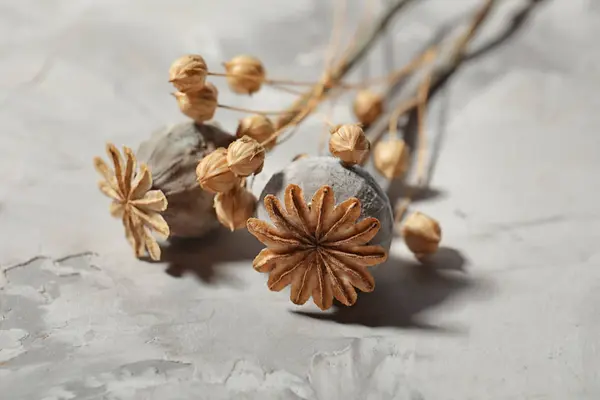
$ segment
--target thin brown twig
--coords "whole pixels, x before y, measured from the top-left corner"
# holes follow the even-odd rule
[[[264,115],[279,115],[286,114],[294,112],[294,110],[290,110],[268,111],[264,111],[248,109],[240,107],[224,105],[225,104],[218,104],[217,107],[233,111],[250,113]]]
[[[401,103],[399,106],[397,106],[389,120],[389,127],[388,131],[390,136],[396,136],[398,129],[398,124],[400,117],[401,117],[413,109],[419,104],[419,100],[416,98],[411,98]]]
[[[418,140],[419,144],[417,164],[417,181],[415,186],[411,187],[406,197],[398,201],[395,206],[395,221],[400,222],[403,218],[412,200],[415,191],[422,188],[426,183],[426,137],[425,130],[426,110],[430,89],[434,85],[447,73],[458,67],[462,62],[466,53],[466,48],[482,24],[489,15],[496,0],[485,0],[485,2],[477,12],[469,25],[466,32],[454,43],[449,63],[443,67],[434,68],[430,70],[418,87],[416,96],[419,101],[417,109],[418,127]]]
[[[246,79],[251,80],[260,81],[263,83],[273,85],[279,85],[302,86],[314,86],[316,82],[301,81],[291,80],[269,79],[263,79],[260,77],[254,75],[242,74],[224,73],[208,71],[207,76],[226,77],[237,77]]]
[[[372,45],[382,32],[384,32],[394,16],[402,9],[414,0],[395,0],[386,10],[383,15],[368,34],[358,39],[354,50],[350,52],[343,62],[339,62],[331,69],[328,80],[326,85],[321,84],[317,85],[307,92],[295,102],[291,105],[290,109],[303,110],[311,102],[313,102],[315,93],[321,85],[323,92],[327,92],[332,86],[340,83],[343,76],[345,76],[367,53],[371,49]],[[300,111],[296,111],[296,115],[281,116],[275,124],[279,127],[285,126],[293,120],[300,123],[306,116],[298,120],[296,117],[300,114],[304,114]]]
[[[346,0],[337,0],[335,4],[334,13],[334,20],[331,38],[328,47],[326,58],[323,82],[329,82],[329,77],[331,73],[331,69],[335,58],[335,51],[340,42],[343,30],[345,18],[345,13],[347,5]],[[318,152],[321,155],[329,130],[327,122],[324,126],[319,139]],[[330,121],[333,113],[334,101],[329,101],[327,113],[324,117],[325,121]],[[353,46],[354,38],[349,46],[349,47]],[[344,51],[342,58],[347,54]]]
[[[426,158],[427,147],[426,124],[426,115],[429,91],[431,87],[431,83],[432,73],[429,73],[425,78],[419,88],[416,100],[417,113],[418,135],[417,162],[417,185],[409,188],[405,197],[399,201],[395,208],[395,221],[398,222],[402,220],[413,198],[415,192],[422,184],[426,170]]]
[[[302,95],[303,92],[300,91],[295,89],[289,88],[279,84],[271,84],[270,86],[275,89],[288,93],[295,95]]]

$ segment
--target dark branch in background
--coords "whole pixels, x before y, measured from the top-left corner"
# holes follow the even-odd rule
[[[333,67],[328,73],[327,81],[316,85],[309,90],[289,108],[291,110],[304,110],[322,89],[322,94],[326,94],[330,89],[340,83],[341,79],[359,62],[365,57],[375,42],[386,29],[393,19],[395,15],[415,0],[395,0],[386,10],[370,31],[364,36],[357,38],[357,43],[346,58]],[[296,118],[301,113],[297,111],[283,116],[277,120],[276,126],[282,127],[288,124]],[[324,100],[326,96],[320,96],[320,101]]]

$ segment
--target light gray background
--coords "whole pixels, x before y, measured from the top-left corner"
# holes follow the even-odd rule
[[[261,246],[245,233],[222,235],[202,246],[191,244],[185,253],[168,254],[172,265],[137,262],[123,237],[121,224],[108,214],[108,201],[98,192],[91,157],[104,154],[105,141],[135,148],[157,128],[183,120],[166,83],[169,64],[188,51],[201,53],[215,71],[221,62],[244,51],[261,57],[273,78],[314,79],[319,76],[331,24],[331,3],[323,0],[281,1],[187,0],[1,0],[0,5],[0,301],[0,398],[5,399],[377,399],[476,400],[499,399],[600,399],[600,201],[600,102],[598,94],[600,75],[600,3],[596,0],[543,0],[509,39],[466,65],[435,98],[429,117],[428,134],[445,140],[431,185],[437,195],[413,205],[442,222],[445,248],[435,271],[426,271],[415,262],[399,240],[393,244],[390,262],[378,271],[376,292],[360,297],[356,308],[311,319],[315,306],[293,307],[285,293],[271,293],[249,263]],[[381,73],[406,61],[444,24],[466,17],[478,0],[426,0],[409,9],[352,79]],[[298,152],[315,153],[323,122],[315,117],[270,157],[256,187]],[[249,99],[228,93],[224,81],[215,78],[223,103],[247,107],[280,108],[292,100],[288,94],[266,89]],[[528,1],[505,0],[474,47],[499,34]],[[339,101],[332,111],[336,123],[351,120],[347,101]],[[239,114],[219,110],[217,119],[233,130]],[[360,2],[350,0],[349,30],[361,13]]]

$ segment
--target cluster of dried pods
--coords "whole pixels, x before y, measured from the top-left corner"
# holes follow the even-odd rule
[[[278,131],[272,121],[265,114],[257,113],[240,120],[236,132],[236,139],[227,148],[219,147],[199,161],[196,169],[197,181],[203,190],[214,194],[214,208],[218,221],[231,230],[246,228],[248,219],[254,215],[257,199],[246,187],[247,178],[262,171],[266,153],[274,148]],[[95,159],[95,165],[104,178],[100,185],[101,190],[114,200],[110,210],[114,216],[121,217],[126,231],[126,235],[138,257],[146,250],[152,259],[160,260],[160,249],[151,234],[152,230],[167,238],[170,229],[160,214],[167,208],[167,200],[161,190],[151,190],[152,178],[148,167],[142,164],[137,171],[135,157],[130,149],[124,147],[125,163],[114,145],[108,143],[108,153],[113,163],[112,172],[100,158]],[[174,61],[169,71],[169,80],[177,90],[174,94],[181,112],[192,119],[197,124],[202,124],[212,119],[219,104],[217,88],[206,79],[209,75],[226,76],[228,84],[233,92],[250,95],[258,91],[267,80],[264,67],[258,58],[246,55],[238,56],[225,63],[226,74],[210,72],[202,56],[192,54],[183,56]],[[362,128],[374,122],[384,111],[383,97],[367,89],[358,91],[352,106],[359,123],[333,126],[330,130],[329,152],[345,166],[363,165],[371,152],[371,145]],[[420,213],[415,213],[406,220],[402,232],[408,246],[418,257],[435,252],[440,240],[440,228],[436,221]],[[401,177],[407,169],[408,151],[403,141],[399,139],[394,141],[379,142],[373,151],[374,164],[378,171],[389,179]],[[152,201],[145,199],[148,195]]]
[[[371,155],[375,169],[389,180],[403,178],[408,170],[411,150],[396,132],[398,118],[416,109],[419,117],[419,136],[424,132],[422,122],[432,75],[426,77],[413,97],[393,110],[390,118],[388,139],[382,142],[381,136],[375,137],[373,148],[363,129],[380,120],[386,111],[384,96],[369,89],[367,83],[352,85],[341,82],[341,77],[352,65],[345,60],[325,71],[324,78],[319,83],[308,83],[312,88],[300,97],[291,108],[278,112],[281,116],[275,123],[266,116],[269,112],[253,111],[219,104],[217,88],[207,80],[207,76],[223,76],[234,93],[252,95],[264,85],[307,84],[268,79],[262,62],[255,57],[246,55],[238,56],[223,64],[225,73],[211,72],[202,56],[191,54],[178,58],[169,69],[169,80],[177,90],[173,95],[182,113],[192,119],[197,126],[208,124],[219,107],[254,114],[240,119],[235,136],[226,147],[219,147],[197,160],[195,178],[202,191],[214,195],[214,211],[219,222],[231,230],[246,228],[267,247],[254,259],[254,269],[269,274],[268,288],[278,291],[291,284],[291,301],[303,305],[311,296],[319,308],[328,309],[335,299],[348,306],[353,305],[357,297],[356,289],[366,292],[374,290],[374,279],[366,268],[384,262],[387,258],[387,249],[370,243],[382,226],[377,218],[361,216],[361,200],[351,197],[336,203],[331,182],[320,187],[314,194],[311,202],[306,202],[302,187],[294,184],[287,185],[282,203],[275,195],[265,195],[264,206],[273,225],[254,217],[258,200],[247,188],[247,178],[261,173],[267,152],[276,147],[281,132],[296,126],[316,109],[330,90],[358,89],[351,107],[358,123],[331,126],[329,140],[329,152],[341,162],[337,164],[349,169],[364,165]],[[106,150],[113,165],[112,169],[98,157],[93,161],[102,178],[99,187],[103,193],[111,198],[111,214],[122,219],[127,238],[138,257],[147,252],[152,259],[160,260],[160,249],[152,231],[165,238],[171,234],[163,215],[168,206],[165,194],[153,186],[151,171],[145,163],[138,166],[133,152],[125,146],[121,155],[114,145],[109,143]],[[437,251],[441,238],[441,228],[436,220],[420,212],[414,212],[404,219],[400,231],[408,248],[420,259]],[[482,8],[475,16],[466,35],[460,36],[448,65],[455,66],[460,62],[466,45],[489,12],[494,0],[485,0]],[[385,81],[390,87],[436,57],[435,46],[419,56],[408,65],[384,78],[373,79],[372,82]],[[299,154],[294,161],[307,156]]]

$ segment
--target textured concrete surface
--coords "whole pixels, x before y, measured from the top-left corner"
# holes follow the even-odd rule
[[[600,399],[600,179],[600,126],[598,84],[600,77],[600,7],[597,0],[549,0],[536,2],[527,13],[527,0],[505,0],[472,50],[476,55],[435,97],[427,130],[440,149],[429,194],[414,206],[442,221],[445,243],[432,270],[416,265],[400,241],[393,244],[389,263],[378,270],[376,292],[360,296],[356,307],[323,314],[310,306],[295,309],[284,293],[270,293],[263,277],[249,266],[261,245],[246,233],[221,233],[202,243],[182,242],[164,250],[165,263],[134,261],[119,222],[109,217],[107,200],[98,192],[91,157],[102,154],[106,140],[135,147],[159,127],[182,120],[165,78],[171,60],[186,52],[201,52],[214,70],[221,61],[245,51],[261,56],[273,77],[317,78],[331,24],[331,5],[324,0],[286,1],[25,0],[0,2],[0,168],[0,398],[12,400],[113,399],[421,399],[430,400],[545,399]],[[353,78],[380,73],[408,58],[443,25],[460,20],[477,4],[477,0],[427,0],[410,8]],[[323,122],[315,117],[270,157],[257,186],[299,152],[315,153]],[[250,99],[229,94],[223,81],[217,80],[223,103],[274,109],[291,101],[288,94],[266,89]],[[342,123],[350,118],[349,107],[341,101],[333,108],[333,119]],[[233,130],[240,115],[220,110],[217,115],[225,127]],[[353,27],[361,9],[350,0]]]

